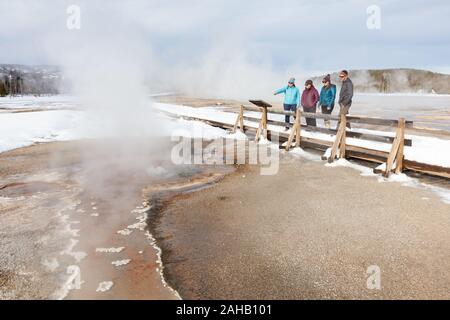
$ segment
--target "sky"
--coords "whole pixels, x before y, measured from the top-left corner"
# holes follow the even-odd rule
[[[0,63],[37,64],[59,64],[63,56],[76,52],[81,47],[90,47],[100,42],[108,42],[110,51],[119,51],[127,48],[140,54],[138,58],[123,54],[123,59],[148,60],[145,64],[157,74],[167,79],[179,76],[179,72],[206,79],[204,86],[226,72],[231,79],[233,74],[247,72],[249,81],[256,80],[260,77],[287,77],[293,74],[319,75],[345,69],[396,68],[401,67],[427,69],[450,74],[450,20],[450,2],[446,0],[423,1],[419,0],[362,0],[282,1],[192,0],[151,1],[145,0],[38,0],[0,0]],[[77,30],[69,30],[66,26],[68,15],[66,11],[69,5],[79,5],[81,28]],[[366,10],[375,4],[380,10],[379,29],[369,29],[366,22],[373,16]]]

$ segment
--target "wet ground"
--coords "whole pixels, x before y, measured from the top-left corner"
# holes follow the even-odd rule
[[[166,144],[168,152],[170,145],[166,142],[147,141],[138,141],[134,146],[123,146],[119,151],[118,144],[111,141],[91,141],[41,144],[0,154],[0,299],[45,299],[50,298],[89,299],[176,299],[179,295],[166,285],[163,278],[159,251],[147,229],[147,214],[151,206],[146,199],[154,193],[165,191],[175,192],[190,191],[220,180],[231,168],[177,166],[175,169],[160,145]],[[78,286],[69,291],[69,285]]]
[[[388,182],[380,183],[377,177],[363,176],[355,169],[324,166],[323,162],[288,157],[282,160],[279,174],[271,176],[261,176],[256,168],[251,167],[238,171],[211,188],[189,195],[180,196],[162,204],[161,209],[151,213],[155,218],[152,230],[163,251],[163,259],[167,281],[186,299],[450,299],[450,240],[450,205],[444,203],[433,191],[407,187],[400,183]],[[367,284],[370,276],[367,272],[374,266],[380,268],[380,289],[370,289]]]

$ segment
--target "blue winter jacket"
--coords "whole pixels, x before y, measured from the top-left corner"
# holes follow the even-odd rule
[[[336,95],[336,85],[332,84],[330,85],[332,86],[328,87],[323,86],[320,93],[320,99],[319,101],[321,106],[323,106],[334,107]]]
[[[284,104],[286,104],[294,105],[298,106],[300,102],[300,93],[298,88],[294,86],[290,87],[286,86],[276,91],[275,94],[285,93]]]

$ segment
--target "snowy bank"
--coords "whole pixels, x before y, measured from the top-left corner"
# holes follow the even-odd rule
[[[412,147],[405,147],[405,158],[409,160],[434,165],[445,167],[450,167],[450,140],[448,140],[432,137],[427,137],[415,135],[407,135],[406,138],[413,140]],[[208,108],[196,108],[185,106],[162,104],[156,104],[157,108],[166,112],[179,116],[193,117],[199,119],[217,121],[231,125],[235,124],[237,113],[226,112],[218,110],[212,107]],[[352,138],[347,138],[347,144],[386,152],[390,152],[391,144]],[[302,130],[302,136],[331,142],[335,139],[334,135],[327,134]],[[387,132],[363,129],[353,129],[356,131],[388,136],[394,136],[394,132]],[[272,114],[269,113],[268,120],[284,121],[284,115]],[[268,129],[275,132],[285,132],[283,127],[268,124]],[[253,121],[244,120],[244,125],[254,128],[258,128],[258,123]],[[248,111],[244,113],[245,116],[260,117],[260,113]]]

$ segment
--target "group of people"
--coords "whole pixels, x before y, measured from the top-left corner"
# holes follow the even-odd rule
[[[320,94],[315,87],[312,80],[307,80],[303,91],[301,95],[299,90],[295,84],[295,78],[291,78],[288,82],[288,85],[276,91],[274,95],[284,93],[284,110],[296,112],[297,108],[301,106],[304,112],[311,113],[317,113],[317,106],[323,114],[332,114],[335,105],[336,93],[336,85],[331,83],[331,76],[328,74],[323,78],[322,83],[323,85],[321,89]],[[352,103],[353,93],[353,84],[349,76],[348,71],[343,70],[339,73],[339,77],[342,84],[339,95],[338,103],[340,107],[340,114],[348,114]],[[317,126],[316,118],[306,118],[307,126]],[[330,120],[324,120],[325,126],[329,129],[331,125]],[[290,120],[290,116],[286,114],[285,119],[286,124],[289,124]],[[285,129],[290,129],[287,125]],[[350,126],[349,122],[347,125]]]

